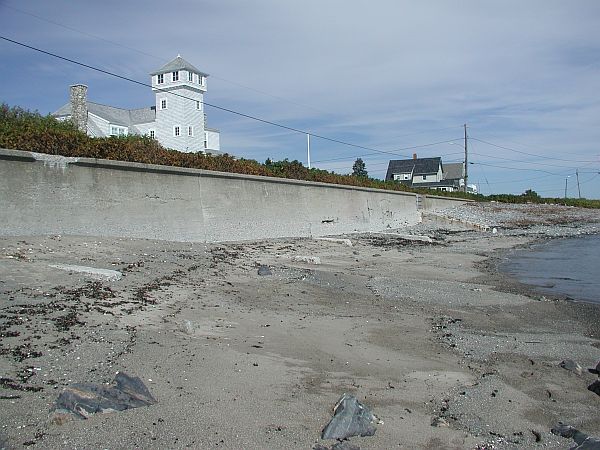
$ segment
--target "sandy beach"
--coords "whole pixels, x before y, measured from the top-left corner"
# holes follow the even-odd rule
[[[587,371],[600,361],[600,306],[539,295],[494,269],[510,250],[543,239],[600,232],[599,211],[540,205],[467,204],[411,228],[376,233],[338,236],[331,240],[296,238],[214,244],[187,243],[80,236],[38,236],[0,237],[0,448],[73,449],[192,448],[263,449],[311,449],[316,444],[331,446],[337,442],[320,440],[320,432],[332,417],[332,408],[343,393],[353,394],[383,422],[372,437],[351,437],[349,443],[361,449],[569,448],[574,442],[549,432],[560,421],[600,438],[599,396],[586,388],[599,377]],[[157,401],[154,405],[58,423],[51,411],[60,392],[74,382],[109,383],[119,371],[140,378]],[[578,362],[584,369],[580,375],[558,366],[565,358]],[[267,274],[259,275],[260,266],[268,266]]]

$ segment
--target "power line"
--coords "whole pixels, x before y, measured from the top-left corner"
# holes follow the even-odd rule
[[[584,163],[592,163],[597,161],[583,160],[572,160],[552,157],[541,155],[525,152],[508,147],[496,144],[480,139],[474,137],[470,137],[470,139],[492,146],[503,149],[526,155],[536,157],[543,159],[548,159],[552,160],[563,161],[573,163],[579,162]]]
[[[546,175],[543,175],[539,177],[522,179],[510,180],[499,181],[487,183],[490,184],[494,184],[492,185],[501,184],[506,184],[517,183],[522,182],[535,181],[547,178],[553,176],[558,176],[555,174],[550,174]]]
[[[157,60],[163,61],[163,58],[157,56],[129,46],[124,45],[114,41],[71,27],[24,10],[7,5],[6,7],[23,14],[28,15],[37,19],[85,36],[103,41],[104,42],[147,56],[151,57]],[[255,92],[264,95],[292,104],[326,114],[331,114],[308,105],[303,104],[278,96],[262,91],[240,83],[211,74],[212,78],[226,82]]]
[[[413,149],[422,148],[445,143],[453,142],[462,138],[458,138],[456,139],[424,144],[408,147],[400,148],[394,151],[412,150]],[[322,160],[312,161],[315,162],[326,162],[337,161],[350,160],[354,158],[360,158],[373,155],[373,153],[369,154],[365,154],[351,157],[344,157],[334,158]],[[407,158],[412,158],[408,155],[397,155],[399,156],[403,156]]]
[[[396,140],[405,137],[426,133],[430,133],[449,130],[454,129],[461,127],[462,129],[462,125],[455,125],[455,126],[433,129],[424,130],[416,132],[406,134],[393,137],[389,140]]]
[[[142,51],[116,42],[81,30],[71,27],[49,19],[43,17],[30,12],[19,9],[9,5],[3,5],[6,7],[13,10],[23,14],[28,15],[37,19],[54,25],[68,30],[74,32],[96,39],[100,40],[107,43],[148,56],[159,60],[163,59],[156,56]]]
[[[551,167],[555,167],[564,168],[564,165],[549,164],[547,163],[531,162],[527,161],[501,157],[484,154],[479,153],[475,152],[471,152],[472,155],[482,156],[487,158],[498,159],[506,161],[515,162],[519,162],[523,164],[531,164],[547,166]]]
[[[530,171],[535,171],[547,173],[551,175],[562,175],[559,173],[555,173],[540,169],[537,169],[519,168],[502,166],[477,162],[470,162],[470,164],[472,164],[486,166],[497,168],[507,169],[511,170]]]
[[[223,107],[216,105],[204,102],[204,105],[245,118],[290,131],[306,135],[309,134],[314,137],[327,141],[373,152],[398,156],[406,156],[389,151],[385,151],[350,143],[337,139],[321,135],[315,134],[309,131],[296,128],[271,121]],[[153,86],[149,84],[90,65],[47,51],[11,39],[0,35],[1,39],[55,58],[111,76],[142,86],[153,88]],[[196,100],[161,88],[154,88],[156,90],[162,92],[192,101]]]
[[[23,14],[68,30],[92,38],[97,39],[110,44],[162,61],[164,59],[157,56],[143,51],[102,37],[64,24],[15,7],[8,5],[4,5],[8,8]],[[329,115],[333,115],[332,113],[321,110],[312,106],[301,103],[254,88],[235,81],[230,80],[211,74],[211,77],[254,92],[298,106]],[[462,125],[428,130],[424,130],[395,137],[394,140],[404,137],[419,134],[442,131],[453,129]]]

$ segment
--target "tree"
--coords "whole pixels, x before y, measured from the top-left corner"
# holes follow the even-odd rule
[[[352,167],[353,171],[352,175],[354,176],[361,177],[367,177],[368,175],[365,164],[361,158],[357,158]]]
[[[538,193],[530,189],[528,189],[520,196],[534,199],[539,199],[540,197]]]

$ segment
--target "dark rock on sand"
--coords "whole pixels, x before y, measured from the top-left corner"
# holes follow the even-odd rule
[[[600,439],[595,438],[583,433],[571,426],[559,422],[558,425],[551,429],[551,433],[567,438],[571,438],[576,442],[577,446],[571,448],[571,450],[600,450]]]
[[[565,359],[567,360],[564,360],[559,364],[561,368],[565,369],[578,375],[581,375],[583,372],[583,368],[576,362],[570,359]]]
[[[361,404],[354,396],[344,393],[334,407],[334,416],[323,430],[321,436],[322,439],[338,439],[342,440],[352,436],[374,436],[376,429],[373,424],[377,419],[368,408]]]
[[[272,271],[270,270],[269,266],[265,265],[260,265],[258,271],[258,275],[263,276],[267,276],[272,275]]]
[[[131,376],[120,372],[115,377],[114,381],[109,385],[90,383],[77,383],[66,388],[59,396],[53,409],[53,421],[60,424],[71,418],[87,419],[91,415],[97,413],[106,413],[125,410],[153,404],[157,402],[139,377],[129,377]]]
[[[592,384],[588,386],[588,390],[589,390],[597,394],[598,395],[600,395],[600,381],[596,380],[598,381],[594,381]]]

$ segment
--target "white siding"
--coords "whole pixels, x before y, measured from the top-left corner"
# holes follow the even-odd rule
[[[178,150],[184,152],[197,152],[204,151],[204,115],[202,110],[196,110],[196,101],[203,102],[203,93],[184,87],[167,92],[169,93],[157,92],[157,105],[155,129],[156,129],[156,139],[165,147]],[[160,100],[166,96],[168,105],[166,109],[160,109]],[[180,126],[180,136],[174,136],[173,130],[175,126]],[[193,136],[188,136],[187,130],[189,126],[192,126],[194,131]]]
[[[102,135],[97,137],[105,137],[110,135],[110,123],[109,121],[89,112],[88,115],[88,122],[91,122],[101,131]],[[88,127],[89,129],[89,124]]]
[[[206,131],[207,148],[206,149],[207,152],[210,152],[210,150],[220,151],[220,133],[215,131],[210,130],[212,131]]]
[[[135,126],[139,131],[141,135],[149,135],[149,131],[156,128],[156,123],[154,122],[147,122],[149,123],[137,124]]]

